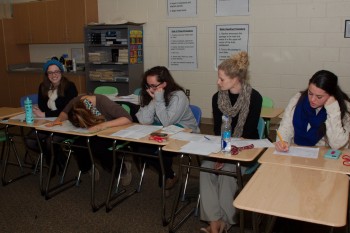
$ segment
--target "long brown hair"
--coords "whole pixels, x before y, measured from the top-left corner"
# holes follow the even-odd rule
[[[106,121],[105,117],[102,115],[97,116],[93,114],[90,110],[88,110],[83,102],[82,98],[81,100],[78,101],[74,103],[71,109],[68,113],[68,118],[69,120],[74,126],[82,128],[88,128],[97,125]]]
[[[184,88],[177,84],[167,68],[163,66],[157,66],[148,70],[144,73],[142,83],[141,82],[142,87],[140,99],[140,105],[143,107],[147,105],[151,102],[152,98],[148,93],[147,90],[147,77],[150,76],[155,76],[157,77],[157,81],[162,83],[166,82],[166,86],[164,89],[164,96],[166,107],[169,104],[172,93],[172,92],[177,91],[179,90],[184,92]]]

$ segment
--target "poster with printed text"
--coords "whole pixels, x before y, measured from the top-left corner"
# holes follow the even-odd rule
[[[216,28],[216,67],[224,60],[228,58],[232,55],[240,51],[248,51],[249,28],[249,24],[232,24],[230,25],[217,25]]]
[[[168,68],[171,70],[195,70],[198,68],[197,53],[197,27],[193,26],[187,27],[168,27]]]
[[[168,16],[171,17],[195,17],[197,14],[197,0],[168,0],[168,7],[167,5],[168,12]]]
[[[228,16],[245,15],[249,15],[249,0],[216,0],[216,16]]]

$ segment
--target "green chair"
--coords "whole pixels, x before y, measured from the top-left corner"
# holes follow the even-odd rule
[[[121,105],[130,115],[130,111],[131,111],[129,106],[126,104],[121,104]]]
[[[116,87],[110,86],[98,86],[100,87],[96,87],[94,91],[94,94],[101,94],[105,95],[114,94],[118,94],[118,89]]]
[[[273,100],[271,98],[264,96],[263,95],[262,107],[267,108],[273,108],[274,106]],[[264,119],[266,126],[266,128],[267,134],[270,130],[270,120],[268,120]],[[265,137],[268,137],[268,135],[265,135]]]

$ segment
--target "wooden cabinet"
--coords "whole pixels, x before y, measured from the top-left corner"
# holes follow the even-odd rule
[[[15,39],[17,43],[23,44],[30,43],[31,41],[31,37],[29,15],[29,3],[21,3],[19,4],[14,4],[13,7],[13,14],[15,30]]]
[[[29,2],[25,3],[13,4],[13,15],[16,33],[16,42],[20,44],[39,44],[48,42],[48,32],[47,15],[45,2]]]
[[[17,43],[25,44],[66,43],[84,43],[84,26],[91,22],[98,22],[98,7],[97,0],[47,0],[49,1],[30,2],[14,4],[13,8],[16,32],[16,39]]]
[[[7,103],[7,102],[9,98],[9,91],[8,80],[6,74],[6,62],[5,47],[5,43],[3,29],[3,20],[1,20],[0,23],[0,107],[8,106]]]

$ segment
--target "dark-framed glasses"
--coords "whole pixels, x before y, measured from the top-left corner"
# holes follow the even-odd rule
[[[61,74],[61,71],[59,70],[55,70],[57,71],[48,71],[47,74],[49,76]]]
[[[151,89],[149,88],[156,89],[157,88],[162,84],[164,83],[162,82],[156,85],[150,84],[146,84],[146,89]]]

